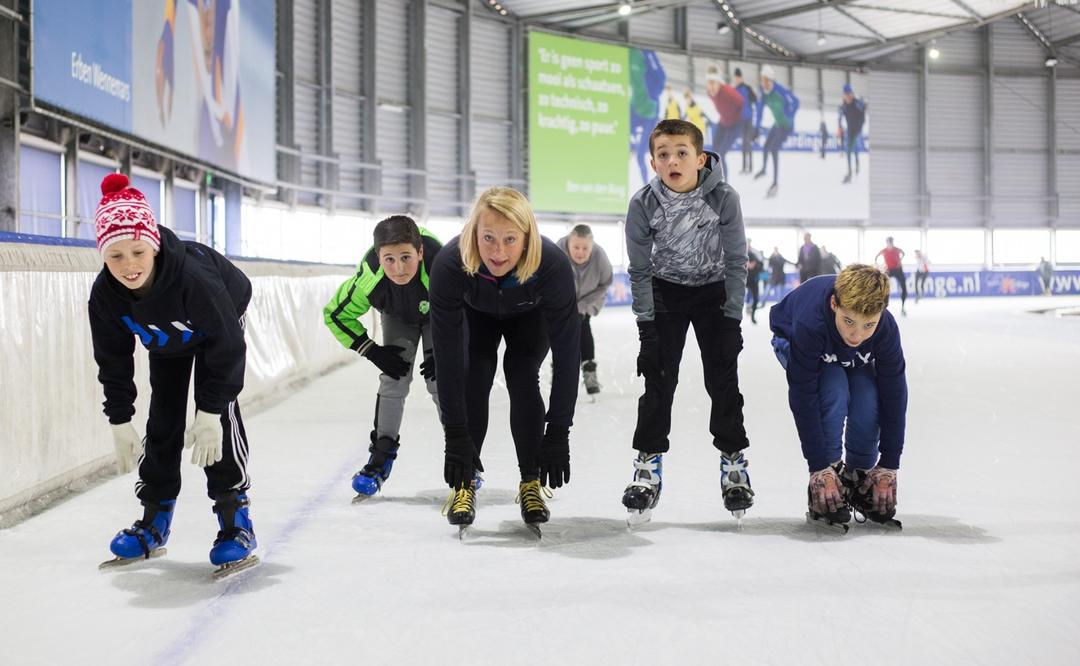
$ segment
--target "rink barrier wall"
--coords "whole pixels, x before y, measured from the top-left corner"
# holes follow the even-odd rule
[[[931,272],[926,280],[923,298],[935,298],[1044,295],[1038,273],[1033,270],[961,270],[951,271]],[[1080,295],[1080,270],[1059,270],[1051,277],[1051,295]],[[630,306],[632,298],[628,273],[614,273],[613,282],[607,291],[606,306]],[[769,300],[774,301],[793,290],[798,284],[798,275],[788,272],[782,292],[779,296],[772,294]],[[905,272],[905,278],[909,298],[915,298],[915,272]],[[897,282],[894,278],[891,282],[891,295],[898,298],[901,293]],[[763,298],[766,292],[765,278],[762,278],[761,294]]]
[[[3,365],[0,375],[0,528],[7,527],[73,491],[115,474],[112,436],[102,409],[103,394],[93,356],[87,309],[88,293],[103,262],[95,247],[79,243],[38,244],[36,238],[12,238],[7,234],[0,246],[0,357]],[[276,402],[315,377],[356,358],[356,354],[343,348],[324,325],[322,309],[343,280],[353,273],[352,267],[233,259],[252,281],[253,292],[246,316],[247,357],[245,387],[238,399],[244,416],[250,416]],[[133,423],[140,434],[144,434],[149,398],[147,352],[137,344],[135,373],[138,395]],[[364,325],[375,332],[376,320],[369,314]],[[195,411],[189,399],[189,419]]]

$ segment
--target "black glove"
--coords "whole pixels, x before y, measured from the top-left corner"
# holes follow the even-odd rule
[[[472,483],[477,471],[483,471],[476,449],[465,425],[445,425],[444,429],[445,449],[444,479],[452,489],[461,489]]]
[[[539,471],[541,484],[553,488],[558,488],[570,481],[570,461],[568,435],[568,427],[549,424],[543,439],[539,454]]]
[[[660,356],[660,347],[659,336],[656,330],[654,322],[650,321],[638,322],[640,349],[637,359],[637,375],[649,378],[663,376],[663,371]]]
[[[386,375],[396,380],[401,378],[409,372],[409,364],[400,355],[404,348],[396,345],[381,346],[377,344],[373,344],[362,354],[379,368]]]
[[[424,353],[424,359],[420,365],[420,372],[426,381],[431,382],[436,381],[435,359],[431,350],[426,350]]]

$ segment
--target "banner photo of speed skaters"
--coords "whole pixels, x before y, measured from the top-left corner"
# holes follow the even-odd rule
[[[869,77],[860,74],[731,60],[719,60],[604,44],[534,32],[529,34],[530,191],[537,209],[573,213],[624,213],[629,198],[655,175],[650,163],[648,136],[660,120],[678,118],[694,123],[703,133],[705,150],[718,154],[725,177],[741,195],[744,219],[865,219],[869,217]],[[627,148],[630,154],[620,159],[617,155]]]

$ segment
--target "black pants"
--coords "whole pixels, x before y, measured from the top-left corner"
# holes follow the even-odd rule
[[[915,279],[916,303],[925,292],[925,281],[927,280],[929,273],[928,271],[917,271]]]
[[[906,302],[907,294],[906,278],[902,267],[892,269],[888,269],[887,273],[889,277],[897,278],[901,292],[902,308]]]
[[[139,480],[136,485],[136,495],[140,500],[153,502],[174,499],[178,496],[181,486],[181,464],[184,451],[184,435],[186,426],[188,393],[193,365],[196,387],[206,380],[207,370],[201,354],[176,356],[149,354],[151,396],[143,455],[139,463]],[[248,444],[238,404],[234,401],[228,404],[221,417],[223,435],[222,460],[205,468],[208,495],[212,499],[233,490],[245,493],[251,485],[247,472]]]
[[[752,172],[753,168],[753,149],[754,133],[756,128],[753,122],[749,119],[745,119],[742,130],[742,159],[743,169],[747,172]]]
[[[503,367],[510,404],[510,427],[515,446],[522,480],[538,479],[539,473],[538,453],[544,431],[545,406],[539,389],[539,370],[549,350],[548,326],[539,308],[508,319],[499,319],[466,306],[465,311],[468,328],[466,396],[466,409],[469,432],[479,454],[485,441],[489,412],[489,397],[497,367],[499,342],[505,340],[506,348],[503,358]]]
[[[723,282],[696,287],[685,287],[654,278],[653,285],[656,330],[659,338],[663,377],[645,376],[645,394],[639,399],[637,424],[632,447],[641,452],[660,453],[669,451],[672,407],[684,347],[689,326],[693,325],[702,358],[705,387],[711,401],[709,428],[716,448],[728,452],[739,451],[749,446],[743,422],[743,399],[738,386],[737,358],[743,346],[741,331],[735,320],[724,321],[723,310],[726,294]]]
[[[590,315],[582,315],[582,319],[580,339],[580,348],[581,360],[583,363],[595,361],[595,346],[590,323]]]
[[[760,289],[760,285],[757,272],[753,271],[748,273],[747,280],[747,289],[751,297],[751,313],[755,312],[758,308],[760,297],[759,293]]]

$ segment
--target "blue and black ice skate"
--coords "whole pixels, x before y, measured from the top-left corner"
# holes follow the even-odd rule
[[[233,491],[218,497],[212,509],[218,516],[219,531],[209,555],[211,563],[218,567],[214,573],[214,578],[219,579],[231,574],[253,567],[259,563],[259,559],[254,553],[257,543],[249,513],[249,500],[246,494]]]
[[[357,494],[352,503],[357,503],[367,499],[378,493],[385,482],[390,476],[399,446],[399,438],[380,437],[376,438],[373,430],[372,435],[372,443],[369,448],[370,455],[367,464],[353,476],[351,484],[353,489]]]
[[[175,499],[158,502],[143,501],[144,517],[136,521],[130,528],[122,530],[115,536],[110,544],[110,549],[115,557],[100,564],[98,569],[107,569],[159,557],[166,554],[165,545],[169,537]]]
[[[624,491],[622,502],[628,511],[627,524],[628,530],[651,520],[652,509],[658,504],[662,489],[663,457],[661,453],[652,454],[640,451],[634,462],[634,473],[633,480]]]

